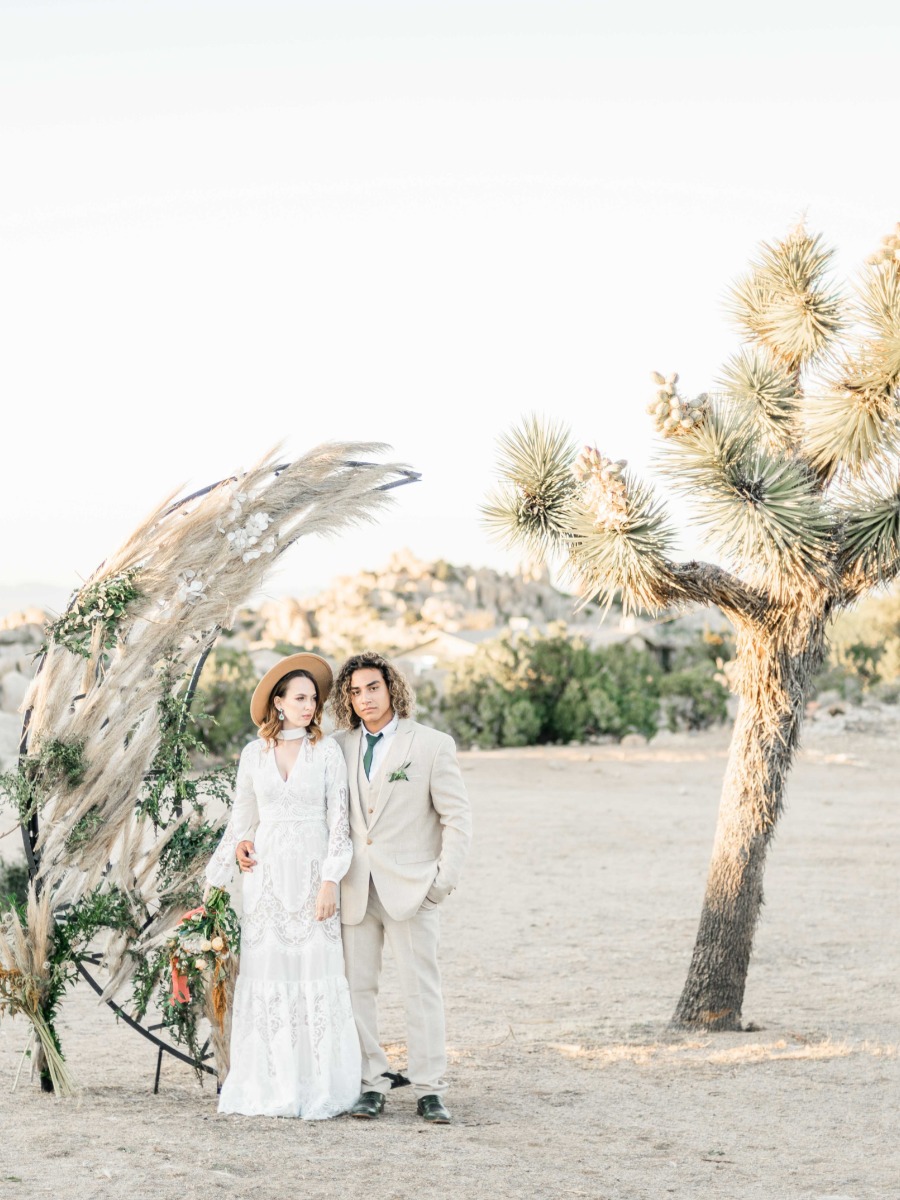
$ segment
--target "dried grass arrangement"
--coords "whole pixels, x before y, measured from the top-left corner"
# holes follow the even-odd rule
[[[280,555],[305,534],[329,534],[377,516],[388,502],[390,489],[418,477],[402,464],[372,462],[387,449],[378,444],[344,443],[324,445],[285,465],[273,451],[248,471],[179,501],[168,498],[88,580],[49,631],[40,666],[25,701],[26,721],[18,770],[0,779],[0,788],[19,806],[31,876],[27,906],[7,911],[0,926],[0,1013],[24,1014],[37,1033],[43,1087],[63,1095],[73,1090],[53,1023],[58,1004],[80,961],[100,961],[108,976],[103,998],[120,996],[132,985],[136,1012],[146,1010],[161,969],[166,942],[187,906],[199,896],[199,876],[219,830],[205,819],[210,796],[228,797],[228,779],[217,772],[193,778],[190,758],[197,745],[189,707],[192,673],[236,611],[262,584]],[[199,1011],[190,1017],[195,1036]]]

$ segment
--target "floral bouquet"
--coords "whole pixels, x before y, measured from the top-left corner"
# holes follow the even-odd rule
[[[212,887],[203,905],[185,914],[168,944],[172,984],[171,1005],[188,1004],[192,1001],[192,988],[201,997],[211,988],[212,1009],[221,1030],[224,1026],[226,1007],[226,980],[230,958],[240,950],[240,931],[238,919],[230,903],[228,891]]]

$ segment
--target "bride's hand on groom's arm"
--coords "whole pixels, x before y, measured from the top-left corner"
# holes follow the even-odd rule
[[[256,862],[254,855],[254,845],[252,841],[244,840],[238,843],[236,849],[236,858],[241,872],[251,872]]]
[[[321,921],[334,916],[337,906],[337,885],[330,881],[324,881],[320,887],[316,901],[316,920]]]

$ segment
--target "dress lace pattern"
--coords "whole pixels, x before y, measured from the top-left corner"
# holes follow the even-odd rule
[[[333,917],[321,922],[316,921],[315,910],[316,897],[321,883],[321,874],[318,860],[312,859],[309,865],[309,883],[305,902],[299,911],[289,910],[279,897],[271,867],[263,867],[262,886],[252,912],[245,914],[242,923],[242,950],[260,947],[268,940],[282,952],[288,954],[302,952],[314,936],[321,933],[328,941],[341,945],[340,916],[336,913]]]
[[[235,851],[239,840],[253,840],[257,864],[252,872],[240,877],[243,894],[241,963],[235,994],[231,1042],[231,1068],[223,1085],[219,1105],[220,1112],[325,1118],[345,1111],[357,1097],[360,1080],[359,1046],[344,972],[339,913],[324,922],[315,920],[316,897],[323,879],[339,883],[349,867],[352,851],[348,815],[348,787],[343,753],[330,737],[313,744],[305,740],[287,780],[282,778],[273,752],[258,740],[245,747],[240,758],[232,815],[206,871],[209,883],[230,888],[236,874]]]

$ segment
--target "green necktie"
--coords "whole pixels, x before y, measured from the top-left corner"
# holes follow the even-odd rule
[[[383,737],[382,732],[374,735],[367,732],[365,735],[368,744],[364,754],[363,761],[364,771],[368,780],[370,776],[375,744]]]

